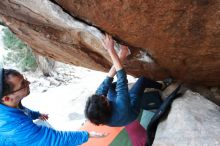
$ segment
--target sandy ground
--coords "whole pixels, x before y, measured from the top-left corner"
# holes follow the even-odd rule
[[[75,130],[79,128],[84,122],[85,121],[84,112],[84,108],[86,99],[90,94],[94,92],[96,88],[105,76],[105,74],[98,72],[93,71],[91,72],[86,69],[79,68],[76,70],[76,74],[79,74],[80,78],[79,80],[78,78],[68,85],[61,86],[53,88],[48,89],[46,92],[42,93],[35,93],[37,92],[32,93],[27,97],[23,100],[23,104],[29,108],[39,111],[42,113],[46,113],[49,114],[49,118],[48,122],[50,123],[53,128],[60,130]]]

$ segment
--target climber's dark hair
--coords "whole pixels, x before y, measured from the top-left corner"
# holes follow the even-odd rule
[[[106,97],[102,95],[98,95],[94,94],[95,95],[90,96],[87,101],[86,103],[85,110],[85,114],[86,118],[90,120],[93,124],[98,125],[103,124],[107,124],[111,116],[112,112],[112,110],[109,102]]]

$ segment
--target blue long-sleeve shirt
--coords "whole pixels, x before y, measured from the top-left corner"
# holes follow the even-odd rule
[[[39,118],[41,114],[40,113],[39,111],[35,111],[31,110],[26,107],[22,105],[21,105],[19,109],[20,110],[24,112],[24,114],[25,114],[33,120],[35,120]]]
[[[88,132],[84,131],[71,132],[57,131],[51,128],[46,127],[37,125],[31,120],[35,118],[40,115],[36,112],[31,112],[28,108],[29,114],[29,116],[24,113],[24,111],[14,108],[9,107],[2,104],[0,104],[0,146],[74,146],[79,145],[87,141],[89,136]]]
[[[101,84],[96,91],[96,94],[101,95],[106,95],[112,107],[112,115],[107,125],[112,126],[116,126],[114,127],[120,126],[124,126],[130,123],[135,120],[138,116],[139,112],[138,112],[132,108],[130,97],[131,98],[129,94],[128,84],[126,73],[123,68],[122,70],[117,71],[117,79],[116,86],[114,89],[114,84],[112,84],[113,80],[114,79],[110,77],[106,77],[106,78]]]

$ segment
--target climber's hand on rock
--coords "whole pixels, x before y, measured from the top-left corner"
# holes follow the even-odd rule
[[[114,50],[114,41],[110,35],[106,34],[104,40],[103,39],[102,43],[104,47],[107,51],[111,51]]]

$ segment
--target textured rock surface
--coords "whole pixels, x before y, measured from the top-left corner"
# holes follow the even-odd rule
[[[51,58],[65,62],[83,66],[90,68],[95,68],[100,70],[106,67],[105,64],[109,65],[109,61],[106,60],[107,57],[97,56],[105,53],[103,49],[96,49],[101,47],[100,42],[97,42],[100,37],[101,37],[101,33],[93,27],[80,23],[64,12],[63,12],[61,8],[46,0],[42,0],[36,1],[32,0],[28,1],[24,0],[20,1],[0,1],[0,9],[3,21],[17,34],[17,36],[23,40],[33,48],[35,52],[45,55]],[[101,61],[108,62],[104,64],[102,64]]]
[[[184,0],[176,1],[172,0],[166,1],[157,1],[151,0],[147,1],[141,0],[104,1],[92,0],[51,0],[51,2],[47,0],[40,0],[36,1],[32,0],[5,0],[0,2],[0,12],[1,18],[19,37],[30,45],[36,52],[66,63],[74,64],[98,70],[106,71],[111,65],[110,60],[103,49],[100,42],[103,36],[99,30],[86,24],[90,24],[99,28],[113,35],[116,39],[125,43],[131,47],[132,54],[129,59],[126,66],[129,73],[136,76],[145,75],[153,78],[160,79],[170,75],[178,79],[191,84],[196,84],[214,86],[220,86],[220,1],[216,0]],[[86,23],[81,23],[73,18],[78,18]],[[147,54],[150,54],[152,60],[150,60]]]
[[[153,145],[158,146],[177,146],[181,145],[186,146],[184,145],[191,146],[215,146],[220,145],[220,134],[219,136],[220,130],[220,107],[209,101],[199,94],[188,90],[182,97],[180,97],[173,102],[171,109],[167,118],[159,124]]]

